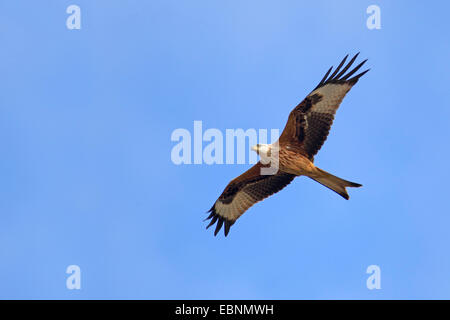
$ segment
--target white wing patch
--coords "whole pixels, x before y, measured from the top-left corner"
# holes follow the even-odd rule
[[[229,220],[234,221],[240,217],[247,209],[257,202],[249,195],[243,191],[239,191],[235,196],[231,202],[232,203],[226,204],[222,203],[220,200],[216,201],[215,206],[216,213],[220,216]]]
[[[321,95],[322,99],[314,105],[310,111],[314,112],[325,113],[330,113],[334,114],[337,109],[342,101],[347,92],[351,89],[351,85],[347,83],[341,84],[328,84],[313,91],[309,96],[316,94]]]

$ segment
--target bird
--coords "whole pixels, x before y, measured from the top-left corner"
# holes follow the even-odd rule
[[[335,192],[348,201],[349,197],[346,188],[351,187],[357,188],[363,185],[345,180],[331,174],[319,168],[314,165],[314,157],[321,148],[327,138],[337,110],[345,96],[363,75],[367,73],[370,69],[354,75],[365,63],[367,59],[360,63],[350,71],[348,71],[360,53],[356,53],[344,67],[344,65],[349,55],[346,55],[330,76],[333,67],[329,68],[320,82],[290,113],[285,127],[277,141],[271,144],[258,144],[250,148],[260,156],[260,161],[248,170],[231,181],[229,183],[208,212],[209,216],[203,221],[210,220],[207,229],[217,223],[214,232],[215,237],[224,225],[224,235],[227,236],[231,227],[241,215],[256,203],[278,192],[287,186],[298,176],[307,176]]]

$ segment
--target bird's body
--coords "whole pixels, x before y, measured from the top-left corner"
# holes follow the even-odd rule
[[[286,145],[280,144],[279,157],[279,170],[285,172],[293,174],[297,176],[305,175],[308,176],[315,174],[316,168],[312,162],[307,157],[302,154],[302,150],[296,146]]]
[[[291,112],[285,127],[278,141],[272,144],[259,144],[251,148],[260,155],[261,161],[244,173],[231,181],[210,210],[210,214],[207,219],[212,219],[207,228],[217,222],[215,236],[224,224],[225,235],[227,235],[232,224],[249,208],[254,204],[279,191],[285,187],[297,176],[307,176],[339,194],[346,199],[349,199],[346,187],[360,187],[361,185],[337,177],[319,168],[314,165],[314,157],[326,140],[333,121],[335,113],[346,94],[361,76],[365,74],[368,70],[350,78],[365,62],[366,60],[361,63],[351,71],[346,74],[345,73],[356,59],[357,53],[344,68],[340,70],[346,61],[347,55],[329,78],[331,67],[316,88],[298,105]]]

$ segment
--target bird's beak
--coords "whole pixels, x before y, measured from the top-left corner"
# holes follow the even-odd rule
[[[253,151],[257,152],[258,149],[256,145],[252,146],[251,148]]]

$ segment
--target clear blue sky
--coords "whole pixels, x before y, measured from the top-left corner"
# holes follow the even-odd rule
[[[448,91],[450,49],[448,19],[449,3],[421,1],[245,1],[57,1],[1,1],[0,6],[0,178],[0,298],[32,298],[221,299],[450,298],[449,122],[450,102]],[[230,180],[247,169],[250,165],[174,165],[170,160],[172,130],[179,128],[192,129],[194,120],[202,120],[204,128],[283,128],[290,110],[316,85],[330,65],[337,65],[345,54],[359,52],[372,70],[359,81],[341,105],[329,138],[316,158],[316,165],[341,177],[364,184],[363,188],[350,190],[350,202],[307,178],[300,178],[278,194],[251,208],[232,228],[229,237],[213,237],[211,230],[205,230],[205,214]],[[66,267],[73,264],[81,266],[81,290],[66,289]],[[366,268],[373,263],[381,268],[381,290],[366,289]],[[81,30],[66,29],[67,7],[72,4],[81,6]],[[368,30],[366,8],[373,3],[381,7],[381,30]]]

